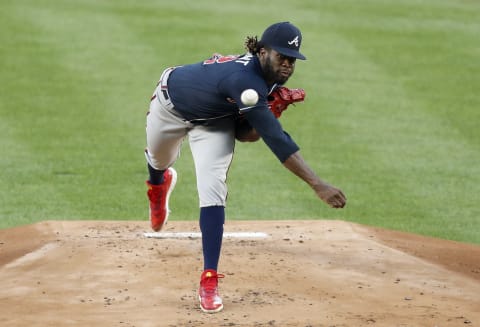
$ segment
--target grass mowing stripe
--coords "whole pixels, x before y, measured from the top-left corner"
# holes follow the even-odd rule
[[[458,215],[466,216],[467,225],[473,227],[476,223],[474,195],[478,189],[478,178],[465,175],[465,171],[478,177],[478,168],[473,163],[477,161],[476,144],[462,136],[456,128],[430,110],[429,98],[405,86],[399,76],[391,72],[391,68],[399,67],[378,60],[382,53],[382,44],[371,45],[367,37],[376,31],[372,30],[362,38],[358,35],[362,32],[352,30],[342,29],[341,34],[345,41],[339,52],[348,57],[345,66],[331,74],[342,83],[348,85],[339,94],[348,90],[349,95],[358,100],[354,105],[357,110],[351,112],[348,127],[356,132],[363,151],[368,150],[369,164],[376,163],[371,169],[376,169],[380,162],[383,169],[377,175],[385,185],[374,184],[379,193],[369,194],[372,198],[363,198],[364,203],[374,203],[368,211],[375,217],[386,215],[384,225],[398,229],[413,230],[456,239],[465,237],[470,241],[478,241],[478,234],[475,228],[466,230],[456,222]],[[412,51],[394,43],[399,40],[386,33],[386,37],[383,44],[388,44],[393,52],[399,53]],[[331,44],[326,44],[327,48],[332,49],[342,43],[338,35],[333,35]],[[370,174],[365,182],[375,183],[375,175]],[[418,52],[417,59],[428,53]],[[395,207],[390,207],[387,201],[394,198],[395,202],[389,201]],[[380,26],[379,22],[373,22],[372,26]],[[465,195],[465,189],[474,191]],[[326,92],[334,97],[335,91]],[[335,65],[337,57],[334,62],[325,64]],[[388,187],[394,188],[395,195]],[[456,158],[452,158],[451,153],[455,153]],[[365,131],[359,133],[364,125]],[[347,135],[346,140],[353,139]],[[394,57],[390,54],[386,59]],[[376,43],[381,39],[377,36]]]
[[[47,77],[51,82],[55,77],[52,73],[49,77],[42,73],[50,67],[52,52],[46,47],[42,47],[42,39],[36,39],[36,29],[23,14],[22,9],[12,8],[15,14],[10,17],[5,17],[4,22],[8,22],[9,29],[1,32],[5,34],[5,50],[11,51],[2,51],[2,60],[5,70],[2,69],[2,81],[1,112],[3,124],[8,125],[8,129],[2,129],[3,141],[2,157],[7,158],[2,160],[2,186],[6,188],[1,197],[8,203],[1,206],[2,225],[14,223],[19,224],[44,217],[52,217],[63,212],[70,212],[67,205],[62,206],[58,211],[52,208],[51,203],[60,202],[55,186],[50,184],[51,180],[46,172],[47,168],[52,166],[53,157],[41,153],[48,153],[49,139],[43,137],[43,133],[52,133],[55,122],[55,115],[50,122],[45,122],[41,111],[50,109],[49,102],[55,98],[43,89]],[[46,39],[45,43],[49,44],[52,39]]]
[[[37,171],[29,174],[26,170],[19,172],[20,182],[24,188],[35,187],[30,195],[25,189],[23,195],[30,199],[38,195],[44,195],[43,201],[46,205],[34,205],[38,208],[52,208],[43,215],[40,209],[40,216],[34,215],[37,219],[68,218],[97,218],[115,217],[122,214],[122,207],[129,205],[125,197],[112,196],[112,192],[129,188],[118,188],[131,180],[136,173],[125,174],[125,179],[110,182],[109,175],[113,163],[121,169],[135,169],[132,152],[124,151],[124,147],[128,145],[138,151],[139,162],[143,162],[141,148],[142,138],[126,138],[123,130],[132,130],[133,121],[123,121],[122,112],[133,108],[121,105],[119,98],[103,95],[117,92],[121,95],[124,90],[112,89],[125,86],[124,75],[117,70],[118,76],[106,75],[101,68],[109,61],[125,70],[125,66],[115,61],[115,49],[110,46],[108,40],[96,39],[105,42],[103,47],[93,44],[88,36],[95,32],[94,26],[89,34],[79,32],[90,19],[101,21],[104,27],[111,28],[108,20],[84,13],[89,17],[67,13],[59,15],[58,7],[55,11],[39,8],[30,7],[22,9],[22,25],[31,22],[35,24],[31,32],[39,43],[35,46],[50,60],[44,65],[37,65],[35,56],[31,58],[31,66],[39,68],[39,72],[32,71],[18,72],[22,74],[32,74],[33,84],[41,86],[37,89],[29,89],[29,96],[23,99],[23,104],[15,99],[9,105],[17,107],[14,119],[19,119],[20,114],[26,122],[31,114],[32,126],[24,133],[17,135],[18,139],[29,143],[30,158],[26,162],[38,162]],[[139,111],[139,135],[142,131],[145,109]],[[53,18],[58,16],[69,17],[63,22]],[[107,39],[112,36],[108,31],[103,36]],[[112,53],[102,53],[101,49],[114,51]],[[71,35],[84,36],[72,40]],[[124,36],[124,31],[120,31],[115,35]],[[56,39],[53,44],[47,41],[51,38]],[[103,212],[104,216],[99,217],[98,212]],[[137,179],[140,188],[142,179]],[[21,206],[17,215],[22,215]],[[64,28],[58,30],[58,23]],[[22,175],[26,179],[22,184]],[[19,127],[20,133],[25,130]],[[41,74],[48,71],[49,75]]]
[[[144,145],[144,112],[153,84],[164,66],[195,61],[214,52],[239,53],[245,35],[258,33],[271,21],[290,20],[300,26],[304,35],[302,50],[310,60],[299,63],[289,86],[307,89],[307,101],[286,113],[281,122],[301,146],[303,154],[321,176],[345,189],[350,201],[345,211],[327,209],[302,182],[288,174],[263,144],[239,145],[229,177],[230,194],[228,212],[229,219],[310,218],[337,218],[407,230],[415,229],[443,237],[480,242],[478,220],[473,196],[477,191],[476,167],[479,135],[474,122],[478,121],[478,64],[479,45],[477,41],[479,5],[472,2],[408,0],[396,3],[381,0],[353,1],[323,1],[305,0],[295,4],[284,0],[262,4],[262,11],[255,11],[254,0],[211,7],[208,1],[178,1],[174,3],[82,0],[78,2],[38,0],[7,3],[3,8],[0,33],[7,46],[1,48],[2,85],[8,85],[0,100],[3,126],[0,147],[7,147],[8,159],[1,159],[3,185],[26,181],[33,176],[39,177],[21,196],[35,198],[33,207],[15,209],[23,203],[14,197],[19,193],[2,187],[6,208],[0,209],[1,225],[7,212],[23,219],[40,220],[54,217],[69,218],[137,219],[147,216],[143,182],[146,176],[141,150]],[[180,173],[178,186],[172,199],[173,219],[197,219],[197,203],[191,155],[185,144],[182,157],[176,166]],[[442,185],[446,185],[464,207],[449,202]],[[34,164],[20,169],[17,162],[39,160]],[[48,198],[63,197],[65,208]],[[416,180],[425,182],[414,191],[409,190]],[[29,119],[31,110],[38,114],[34,122]],[[40,216],[35,215],[35,206],[41,208]],[[449,151],[457,156],[449,159]],[[40,76],[49,76],[42,82]]]

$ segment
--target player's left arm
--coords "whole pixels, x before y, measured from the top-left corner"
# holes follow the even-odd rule
[[[255,142],[259,140],[260,139],[260,135],[256,130],[256,129],[252,127],[246,118],[242,115],[240,115],[237,119],[236,117],[235,126],[235,139],[241,142]]]

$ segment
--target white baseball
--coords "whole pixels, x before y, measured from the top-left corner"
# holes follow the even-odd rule
[[[241,100],[243,104],[247,106],[251,106],[255,105],[258,101],[258,99],[259,97],[257,92],[253,89],[247,89],[243,91],[241,95]]]

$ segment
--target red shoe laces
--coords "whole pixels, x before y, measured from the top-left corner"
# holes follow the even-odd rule
[[[207,277],[203,278],[202,283],[202,287],[205,293],[213,293],[216,291],[218,284],[218,280],[219,278],[223,278],[226,277],[222,274],[218,274],[211,277]]]

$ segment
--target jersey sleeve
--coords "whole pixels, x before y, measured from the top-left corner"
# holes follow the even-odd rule
[[[263,79],[260,78],[256,75],[250,73],[246,71],[239,71],[230,75],[223,80],[221,84],[221,91],[225,93],[229,97],[234,100],[237,105],[239,112],[244,112],[249,110],[253,108],[259,107],[268,106],[268,89]],[[241,101],[241,96],[242,92],[247,89],[254,89],[258,93],[259,97],[257,104],[253,106],[245,106]]]
[[[279,121],[268,108],[268,97],[269,89],[263,78],[259,74],[254,74],[248,71],[237,71],[224,79],[221,83],[221,89],[225,94],[236,102],[239,112],[243,114],[250,124],[259,134],[270,149],[282,163],[290,156],[299,150],[299,147],[283,129]],[[241,93],[246,89],[255,89],[259,95],[259,99],[256,105],[247,107],[241,103]]]
[[[279,121],[267,107],[258,107],[244,113],[246,118],[250,124],[262,138],[265,143],[282,163],[286,161],[291,155],[299,150],[298,146],[292,139],[289,134],[284,131]]]

